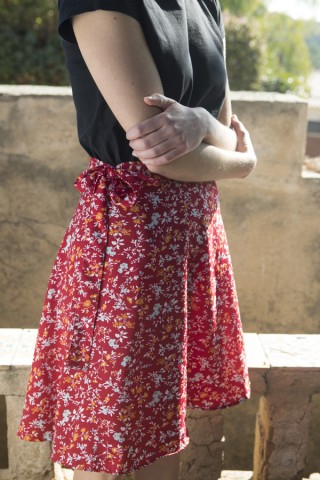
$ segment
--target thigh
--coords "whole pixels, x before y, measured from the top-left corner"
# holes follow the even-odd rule
[[[178,480],[179,475],[180,457],[179,452],[174,454],[161,457],[151,464],[135,472],[134,475],[135,480],[150,480],[152,477],[152,480]]]
[[[79,470],[75,470],[74,473],[73,480],[115,480],[120,477],[116,475],[111,474],[104,472],[92,472]]]

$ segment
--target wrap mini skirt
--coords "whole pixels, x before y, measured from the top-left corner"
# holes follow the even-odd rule
[[[27,441],[52,441],[52,461],[72,469],[119,474],[129,473],[151,463],[162,456],[173,454],[187,446],[189,439],[186,423],[186,408],[213,410],[235,405],[249,398],[250,389],[237,296],[228,246],[220,211],[216,182],[178,182],[152,173],[139,161],[130,161],[114,167],[92,157],[87,168],[80,174],[74,184],[81,195],[56,257],[49,280],[40,321],[22,416],[17,433],[18,437]]]

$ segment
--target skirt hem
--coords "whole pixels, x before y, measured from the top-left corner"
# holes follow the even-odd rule
[[[162,457],[171,455],[179,453],[187,447],[190,441],[190,437],[186,437],[184,443],[180,444],[179,449],[172,452],[168,452],[158,455],[157,453],[152,460],[147,462],[144,461],[139,463],[138,466],[129,470],[123,471],[123,469],[119,469],[114,471],[109,471],[93,469],[89,470],[80,470],[83,471],[93,472],[100,473],[107,473],[115,475],[126,475],[134,472],[145,467],[146,467]],[[55,459],[55,455],[53,453],[50,457],[53,462],[59,464],[63,468],[71,469],[76,471],[76,467],[69,465],[65,463],[60,463],[59,459]]]

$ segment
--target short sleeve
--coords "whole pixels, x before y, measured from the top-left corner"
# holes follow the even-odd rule
[[[72,17],[78,14],[98,10],[106,10],[115,11],[127,14],[140,21],[140,18],[138,4],[139,0],[58,0],[58,7],[59,12],[58,19],[58,34],[65,40],[75,44],[77,43],[73,30],[71,20]]]

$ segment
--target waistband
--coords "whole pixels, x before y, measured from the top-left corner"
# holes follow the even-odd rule
[[[171,181],[162,176],[151,173],[143,163],[136,161],[125,162],[115,166],[110,165],[95,158],[91,157],[89,161],[89,167],[80,174],[74,183],[75,188],[81,193],[94,194],[99,190],[109,195],[110,199],[114,204],[128,206],[132,206],[136,202],[139,192],[143,187],[148,186],[157,185],[161,182]]]

